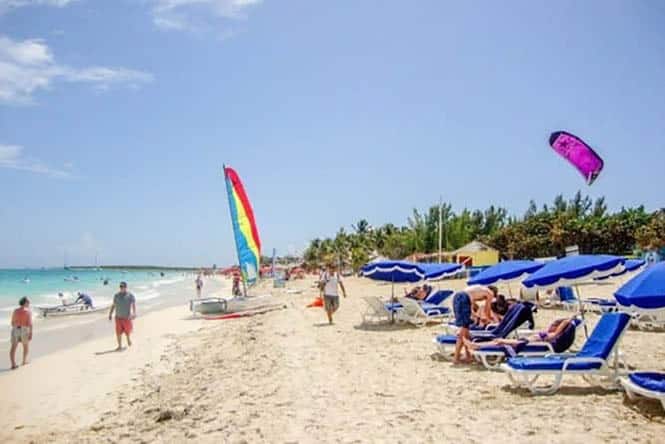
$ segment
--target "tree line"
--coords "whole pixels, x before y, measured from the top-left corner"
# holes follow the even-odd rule
[[[399,226],[390,223],[374,227],[364,218],[351,226],[351,232],[341,227],[333,237],[313,239],[304,253],[305,264],[310,267],[317,267],[329,263],[338,263],[358,270],[374,253],[393,259],[402,259],[414,253],[433,253],[438,251],[439,239],[439,218],[441,218],[441,239],[443,251],[452,251],[474,240],[479,240],[498,250],[503,258],[510,259],[563,256],[566,246],[575,245],[579,246],[580,253],[595,254],[601,253],[623,255],[633,254],[636,249],[665,249],[665,209],[648,213],[643,206],[621,209],[615,212],[609,212],[604,198],[593,199],[578,192],[568,200],[559,194],[551,204],[538,205],[532,200],[523,216],[510,215],[506,209],[492,205],[484,210],[470,210],[466,208],[456,212],[449,203],[431,206],[425,211],[413,210],[405,225]]]

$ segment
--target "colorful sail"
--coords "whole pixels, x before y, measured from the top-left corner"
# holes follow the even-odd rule
[[[604,165],[602,158],[587,144],[575,135],[562,131],[558,131],[551,134],[549,141],[552,148],[559,154],[571,163],[584,177],[588,185],[591,185],[596,179],[602,170]]]
[[[257,279],[260,261],[260,241],[256,224],[252,208],[242,183],[236,171],[231,168],[225,166],[224,171],[231,217],[234,233],[240,269],[244,282],[250,285],[255,284]]]

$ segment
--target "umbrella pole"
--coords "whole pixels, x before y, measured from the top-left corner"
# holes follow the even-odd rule
[[[588,331],[588,327],[586,321],[585,322],[584,307],[582,301],[580,290],[578,285],[575,285],[575,290],[576,290],[579,308],[580,313],[582,320],[584,324],[585,337],[588,338],[589,336]]]
[[[395,323],[395,312],[394,305],[396,301],[394,289],[394,276],[391,276],[391,323]]]

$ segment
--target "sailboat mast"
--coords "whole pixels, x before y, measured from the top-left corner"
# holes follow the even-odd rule
[[[224,177],[228,198],[229,209],[230,215],[232,221],[232,225],[235,223],[233,219],[235,218],[233,205],[231,200],[233,191],[231,188],[231,185],[227,173],[226,165],[223,164]],[[245,298],[247,295],[247,291],[246,287],[244,274],[242,269],[242,265],[239,247],[238,249],[236,244],[237,262],[240,271],[242,287],[243,295]],[[234,233],[235,237],[235,227],[233,227]]]
[[[232,168],[224,165],[224,172],[230,213],[238,257],[238,262],[243,280],[243,293],[247,295],[247,288],[256,283],[260,272],[260,251],[261,246],[253,210],[242,182],[236,171]]]

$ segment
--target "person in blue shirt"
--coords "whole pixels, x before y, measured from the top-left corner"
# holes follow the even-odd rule
[[[78,297],[75,302],[76,303],[83,303],[86,307],[91,309],[94,308],[92,298],[88,295],[84,293],[80,292],[77,293]]]

